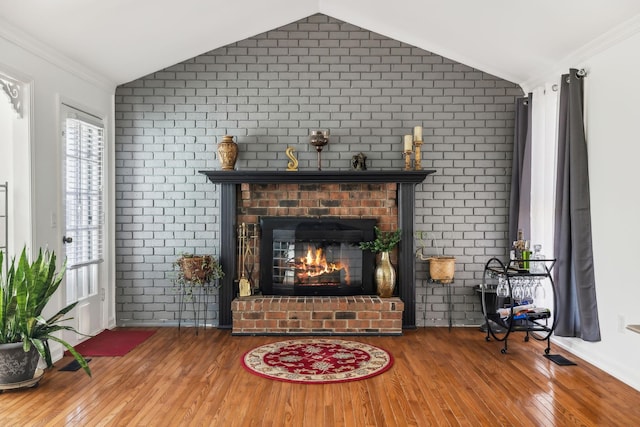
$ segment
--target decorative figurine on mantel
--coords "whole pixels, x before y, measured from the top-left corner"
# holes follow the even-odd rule
[[[315,147],[318,154],[318,170],[321,171],[321,153],[324,147],[328,144],[329,140],[329,131],[317,130],[311,132],[310,141],[311,145]]]
[[[298,164],[299,164],[298,160],[293,153],[296,151],[293,147],[288,147],[285,152],[286,152],[286,156],[291,160],[287,163],[287,171],[298,171]]]
[[[362,171],[367,169],[366,164],[366,162],[367,156],[360,152],[359,154],[352,156],[352,160],[351,165],[352,165],[352,169],[356,171]]]
[[[238,147],[237,143],[233,139],[234,137],[230,135],[224,135],[222,141],[218,145],[218,155],[219,161],[221,165],[221,169],[225,171],[231,171],[235,169],[235,164],[237,159],[238,153]]]

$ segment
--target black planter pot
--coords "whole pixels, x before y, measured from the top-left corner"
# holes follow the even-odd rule
[[[0,344],[0,384],[12,384],[27,381],[34,378],[35,373],[39,360],[39,354],[33,345],[28,353],[23,351],[23,342],[18,343]]]

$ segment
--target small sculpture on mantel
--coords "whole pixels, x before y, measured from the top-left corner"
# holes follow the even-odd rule
[[[293,147],[288,147],[285,152],[286,152],[286,156],[291,160],[287,163],[287,171],[298,171],[298,164],[299,164],[298,160],[293,153],[296,151]]]
[[[352,156],[352,162],[351,160],[352,169],[356,171],[362,171],[367,169],[366,164],[366,162],[367,156],[360,152],[359,154]]]
[[[329,130],[317,130],[311,132],[310,141],[311,145],[314,146],[317,152],[318,160],[318,170],[321,171],[321,153],[324,147],[328,144],[329,140]]]

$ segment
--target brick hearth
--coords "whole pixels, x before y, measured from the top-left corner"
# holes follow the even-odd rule
[[[231,307],[233,319],[232,335],[274,334],[319,335],[402,335],[402,315],[405,304],[398,298],[380,298],[376,296],[333,296],[323,297],[311,296],[307,297],[293,296],[254,296],[234,299]]]

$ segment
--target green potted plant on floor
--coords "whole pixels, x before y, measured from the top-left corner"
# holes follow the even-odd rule
[[[386,298],[392,296],[395,290],[396,274],[395,270],[390,261],[390,253],[397,245],[401,239],[401,229],[388,232],[381,231],[377,226],[374,227],[375,235],[375,239],[368,242],[360,242],[359,247],[363,250],[368,250],[374,253],[380,253],[380,258],[375,270],[375,278],[377,290],[377,294],[381,297]]]
[[[176,275],[174,281],[178,287],[186,287],[192,290],[194,286],[202,286],[209,285],[218,286],[220,278],[224,277],[224,271],[216,258],[211,255],[196,255],[189,253],[182,253],[174,263],[177,268]]]
[[[180,300],[179,302],[178,325],[180,329],[182,321],[182,314],[188,302],[192,303],[193,310],[197,334],[197,327],[200,310],[204,309],[204,323],[206,328],[206,317],[208,296],[213,287],[219,287],[221,278],[225,276],[221,265],[216,258],[211,255],[196,255],[189,253],[182,253],[174,263],[175,275],[173,279],[174,283],[174,289],[179,295]]]
[[[60,271],[56,273],[56,257],[54,253],[40,250],[36,261],[30,262],[24,248],[18,261],[12,259],[7,271],[0,274],[0,385],[9,388],[13,385],[32,381],[36,384],[39,378],[34,378],[38,362],[41,357],[49,368],[53,366],[49,340],[60,343],[70,352],[87,374],[92,375],[85,359],[68,342],[53,334],[65,330],[79,333],[71,326],[66,326],[61,323],[70,319],[65,317],[78,303],[74,303],[66,306],[48,319],[42,318],[42,312],[62,281],[66,268],[66,261]],[[3,265],[4,253],[0,250],[0,265]]]

